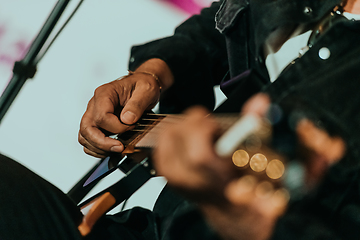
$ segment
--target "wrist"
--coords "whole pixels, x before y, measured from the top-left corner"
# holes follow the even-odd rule
[[[174,80],[173,74],[172,73],[166,62],[160,59],[154,58],[155,59],[150,59],[145,62],[138,67],[133,73],[140,73],[150,75],[157,81],[162,90],[166,90],[168,88],[173,84]]]
[[[128,76],[136,74],[143,74],[151,76],[157,83],[159,85],[160,93],[162,89],[162,83],[159,77],[155,74],[151,72],[145,71],[137,71],[135,72],[128,70]]]

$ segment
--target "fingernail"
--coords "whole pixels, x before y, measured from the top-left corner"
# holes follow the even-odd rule
[[[123,146],[114,146],[110,148],[110,151],[115,152],[122,152],[123,150]]]
[[[129,111],[128,111],[124,113],[122,117],[122,121],[127,124],[131,124],[134,123],[136,116],[135,114]]]

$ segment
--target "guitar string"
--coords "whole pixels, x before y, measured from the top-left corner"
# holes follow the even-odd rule
[[[181,119],[185,117],[182,115],[175,115],[157,114],[146,114],[149,115],[157,117],[163,117],[161,118],[152,119],[148,118],[142,118],[141,121],[160,122],[164,120],[166,118]],[[223,125],[229,126],[235,122],[239,117],[237,115],[236,117],[230,114],[226,116],[215,116],[215,119],[221,120],[220,123],[222,123],[221,125],[225,126]],[[128,130],[127,132],[145,132],[150,130],[145,127],[151,127],[155,125],[153,124],[148,124],[138,123],[135,125],[135,129]],[[144,127],[146,128],[144,129],[136,129],[136,127]]]

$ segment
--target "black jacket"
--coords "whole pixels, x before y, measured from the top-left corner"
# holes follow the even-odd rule
[[[163,59],[168,63],[175,77],[175,84],[163,95],[160,105],[161,111],[169,113],[177,113],[192,105],[201,104],[212,110],[214,106],[213,86],[219,84],[224,85],[224,92],[229,96],[234,95],[238,96],[238,104],[234,110],[239,110],[243,101],[256,92],[263,91],[267,92],[275,103],[282,105],[286,109],[299,109],[331,133],[342,136],[346,140],[347,154],[339,163],[332,167],[317,190],[300,201],[291,203],[286,214],[279,220],[272,239],[360,239],[360,186],[359,171],[360,157],[358,148],[360,140],[360,112],[358,108],[360,97],[358,93],[360,77],[360,23],[355,21],[341,20],[316,39],[309,51],[283,72],[272,85],[269,80],[262,56],[261,46],[270,32],[285,24],[305,23],[310,24],[318,21],[337,4],[340,0],[303,0],[299,1],[279,0],[250,0],[251,4],[244,0],[229,0],[215,3],[209,8],[203,10],[200,15],[193,16],[177,28],[173,36],[132,48],[129,68],[133,70],[146,60],[154,57]],[[152,238],[147,235],[147,239],[209,239],[217,237],[202,219],[200,214],[188,203],[166,189],[159,198],[147,227],[157,230],[156,237]],[[248,71],[255,72],[254,78],[238,78],[235,85],[226,88],[229,78],[233,79]],[[321,59],[318,52],[323,48],[327,48],[331,53],[329,59]]]

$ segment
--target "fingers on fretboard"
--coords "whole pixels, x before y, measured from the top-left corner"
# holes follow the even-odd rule
[[[133,128],[125,132],[118,135],[117,138],[119,140],[126,146],[127,145],[134,145],[144,136],[155,126],[163,119],[167,116],[163,115],[146,113],[140,119],[134,126]]]

